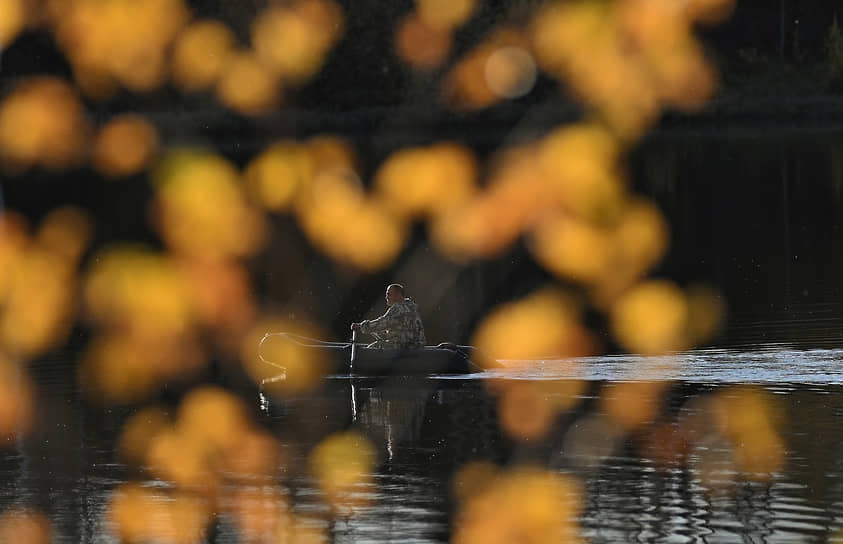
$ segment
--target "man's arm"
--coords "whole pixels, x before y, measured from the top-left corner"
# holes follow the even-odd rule
[[[376,333],[384,331],[395,327],[399,325],[400,317],[400,313],[394,305],[389,307],[383,315],[373,320],[366,320],[360,323],[360,331],[367,334]]]

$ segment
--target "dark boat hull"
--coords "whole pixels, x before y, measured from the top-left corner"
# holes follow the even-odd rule
[[[347,369],[348,374],[377,376],[386,375],[409,375],[414,376],[444,374],[467,374],[482,371],[480,367],[471,361],[470,350],[465,347],[460,347],[456,349],[441,348],[432,346],[417,349],[400,350],[365,348],[356,347],[354,361],[349,364],[351,357],[350,347],[339,355],[339,369]]]
[[[352,347],[352,343],[324,342],[287,333],[273,333],[265,336],[261,347],[268,340],[294,344],[297,350],[305,350],[313,355],[312,359],[322,361],[327,375],[347,375],[371,377],[392,376],[420,376],[450,374],[469,374],[484,370],[472,361],[473,347],[452,345],[428,346],[417,349],[377,349],[358,344]],[[270,354],[276,350],[269,349],[261,358],[268,364],[284,369],[288,366],[282,361],[272,361]]]

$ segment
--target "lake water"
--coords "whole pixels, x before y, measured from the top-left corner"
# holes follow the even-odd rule
[[[502,431],[497,396],[490,393],[488,376],[463,376],[379,379],[332,377],[317,392],[294,398],[268,400],[261,412],[259,396],[251,398],[258,420],[285,445],[285,465],[279,474],[293,511],[310,519],[337,542],[446,542],[454,533],[458,505],[452,492],[454,473],[468,462],[484,460],[506,469],[525,464],[538,465],[580,483],[578,525],[581,536],[592,542],[817,542],[830,540],[843,526],[843,385],[842,350],[797,350],[781,344],[748,350],[702,350],[667,358],[601,357],[572,362],[544,361],[510,374],[491,375],[508,383],[547,384],[583,383],[575,398],[557,414],[541,440],[515,440]],[[115,459],[115,440],[129,410],[97,410],[87,407],[68,377],[70,365],[60,360],[44,362],[32,369],[40,390],[36,430],[0,450],[0,506],[34,506],[44,511],[54,526],[56,542],[105,543],[117,541],[104,513],[113,489],[130,478],[127,468]],[[687,428],[708,409],[707,401],[751,390],[774,405],[785,457],[771,475],[745,473],[734,461],[735,445],[721,439],[691,442],[677,462],[661,463],[658,452],[643,446],[642,437],[658,422]],[[376,446],[378,462],[372,481],[354,492],[367,500],[346,519],[328,524],[329,512],[305,467],[308,451],[329,433],[351,428],[360,431]],[[659,410],[635,432],[613,431],[601,400],[614,387],[643,380],[662,384]],[[239,542],[233,526],[221,517],[208,535],[211,542]],[[549,397],[570,389],[549,388]]]
[[[538,466],[579,483],[577,525],[580,537],[592,542],[826,542],[843,530],[843,367],[843,261],[835,249],[843,244],[841,133],[763,136],[708,131],[702,134],[654,136],[633,169],[635,187],[657,199],[672,223],[672,249],[658,273],[675,278],[683,285],[700,280],[721,290],[730,310],[721,336],[712,341],[729,349],[703,349],[670,357],[603,356],[573,361],[537,361],[513,373],[390,380],[330,378],[320,390],[300,398],[266,399],[246,395],[257,422],[285,445],[278,480],[294,513],[305,517],[336,542],[448,542],[459,527],[459,504],[453,492],[455,474],[469,463],[487,460],[506,472],[522,465]],[[17,505],[42,510],[53,525],[56,543],[117,543],[105,510],[115,489],[136,476],[116,455],[116,440],[131,410],[90,408],[76,388],[71,357],[40,361],[31,369],[39,390],[35,430],[0,449],[0,511]],[[480,311],[535,287],[533,268],[507,256],[464,273],[452,268],[436,269],[415,282],[421,290],[430,276],[442,279],[438,296],[426,301],[428,311],[450,319],[426,319],[430,339],[466,339]],[[374,443],[378,460],[373,480],[355,492],[366,501],[351,516],[335,523],[307,469],[307,455],[326,435],[348,429],[356,429]],[[771,473],[760,473],[740,464],[741,435],[692,434],[726,408],[734,407],[737,420],[745,397],[760,398],[773,415],[781,450]],[[501,428],[500,382],[535,386],[544,399],[566,396],[541,438],[518,440]],[[341,284],[334,276],[311,282],[311,268],[271,284],[310,293],[301,306],[326,312],[313,317],[336,322],[343,332],[365,312],[355,286],[344,307],[324,303],[343,299],[330,290]],[[603,401],[629,384],[657,382],[657,409],[634,429],[619,429]],[[208,532],[210,542],[240,542],[233,524],[222,515]],[[284,294],[268,292],[267,299],[285,301]],[[163,482],[147,481],[149,487],[164,487]]]

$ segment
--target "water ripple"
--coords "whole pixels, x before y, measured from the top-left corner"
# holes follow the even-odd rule
[[[598,356],[574,359],[544,359],[529,361],[501,361],[511,369],[487,372],[484,376],[534,380],[549,379],[573,379],[619,381],[662,380],[672,380],[696,383],[742,383],[843,384],[843,350],[838,349],[808,350],[784,349],[773,345],[751,351],[738,351],[721,349],[701,350],[656,357],[629,355]]]

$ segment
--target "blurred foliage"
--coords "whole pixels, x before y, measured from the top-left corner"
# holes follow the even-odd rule
[[[48,519],[39,512],[16,509],[5,511],[0,518],[0,542],[17,542],[23,544],[47,544],[53,541],[53,533]]]
[[[580,541],[575,519],[581,506],[580,489],[576,483],[564,476],[532,467],[526,467],[507,472],[493,474],[463,499],[458,516],[453,543],[504,543],[516,541],[535,543],[576,542]]]
[[[216,152],[163,145],[152,118],[130,111],[93,126],[85,108],[123,92],[143,93],[166,88],[185,94],[207,93],[235,113],[257,120],[292,100],[287,93],[314,79],[341,42],[348,24],[343,8],[332,0],[271,1],[255,15],[245,44],[225,21],[194,18],[183,0],[4,0],[0,5],[0,45],[4,46],[26,28],[51,35],[71,66],[73,81],[44,75],[22,80],[0,99],[0,159],[10,183],[22,183],[38,168],[61,172],[85,166],[116,183],[129,176],[149,176],[152,198],[140,203],[161,244],[154,248],[131,243],[89,248],[95,226],[82,210],[63,207],[46,216],[34,232],[13,210],[4,210],[0,234],[0,435],[8,439],[30,428],[35,394],[25,365],[64,342],[73,323],[84,322],[93,333],[79,360],[79,384],[95,403],[138,406],[119,439],[119,457],[141,475],[115,489],[107,511],[117,536],[128,542],[193,542],[203,540],[216,512],[231,516],[245,542],[312,542],[328,538],[299,515],[276,475],[285,461],[279,441],[256,425],[239,397],[218,387],[199,386],[180,399],[176,415],[152,403],[164,384],[194,386],[212,360],[233,359],[257,386],[286,368],[289,379],[273,382],[272,394],[291,395],[313,390],[330,368],[305,349],[264,343],[266,331],[285,330],[318,337],[323,324],[262,313],[249,266],[272,242],[271,220],[286,214],[315,248],[332,261],[366,274],[386,270],[404,247],[415,224],[425,224],[434,247],[446,258],[462,264],[499,255],[521,238],[554,281],[523,298],[500,305],[479,323],[473,337],[488,367],[502,361],[514,371],[552,357],[572,364],[606,349],[583,320],[586,310],[603,314],[621,348],[649,355],[669,354],[702,343],[717,329],[723,309],[716,292],[648,278],[670,243],[667,222],[656,206],[630,191],[624,160],[665,109],[697,112],[714,93],[718,79],[694,33],[696,25],[720,22],[733,10],[733,0],[582,0],[536,3],[524,17],[503,21],[471,46],[455,51],[453,38],[479,8],[474,0],[419,0],[392,28],[396,55],[412,70],[438,79],[441,102],[456,112],[478,111],[530,94],[539,77],[550,77],[583,104],[586,114],[577,122],[500,149],[485,162],[462,142],[446,141],[392,152],[365,183],[354,143],[329,134],[268,143],[242,167]],[[756,389],[728,390],[708,400],[694,420],[673,422],[655,421],[668,384],[642,371],[647,380],[610,386],[600,395],[605,417],[588,416],[566,436],[566,448],[598,461],[607,446],[634,434],[665,466],[713,440],[730,444],[736,470],[763,479],[781,468],[784,455],[773,401]],[[457,475],[455,542],[566,542],[579,540],[576,520],[585,492],[572,476],[536,467],[501,468],[483,463],[466,465]],[[328,435],[310,452],[308,467],[334,517],[351,516],[365,501],[378,460],[374,444],[355,430]],[[503,378],[487,382],[498,403],[501,429],[516,441],[542,440],[560,414],[582,402],[584,382],[532,383]],[[8,512],[0,521],[0,541],[43,542],[49,541],[49,522],[38,513]],[[831,60],[839,65],[839,30],[829,38]],[[701,475],[709,469],[705,453],[696,457]],[[165,487],[143,485],[145,480],[167,482]]]

